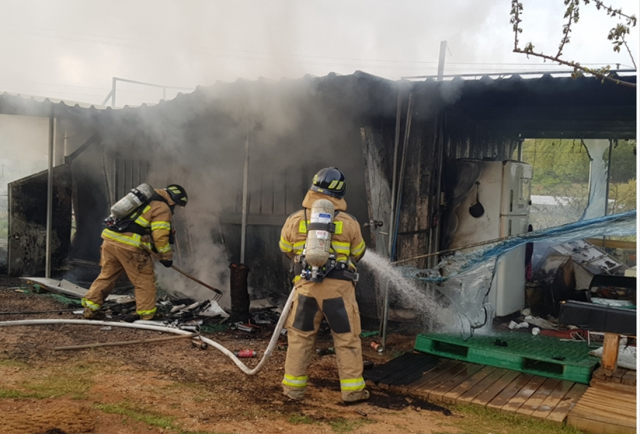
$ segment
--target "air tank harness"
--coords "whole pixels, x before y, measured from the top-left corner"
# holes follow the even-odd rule
[[[300,263],[302,267],[300,277],[310,282],[321,282],[326,278],[353,281],[358,281],[358,274],[350,270],[348,263],[336,261],[335,255],[331,250],[331,239],[336,230],[333,220],[339,211],[335,211],[332,202],[321,198],[313,204],[311,211],[311,221],[307,220],[307,209],[304,210],[305,222],[309,222],[307,226],[307,240],[300,258]]]

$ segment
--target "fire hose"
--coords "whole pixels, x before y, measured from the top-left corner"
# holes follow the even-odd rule
[[[5,321],[0,322],[0,327],[11,326],[42,325],[65,324],[108,326],[130,328],[186,335],[193,335],[192,331],[173,328],[156,325],[133,323],[91,320],[41,319],[39,320],[27,320]],[[200,335],[200,339],[207,344],[217,349],[231,359],[238,368],[248,375],[254,375],[261,371],[275,348],[279,337],[293,302],[294,294],[294,290],[292,290],[285,304],[270,341],[260,361],[255,367],[251,369],[247,366],[229,350],[219,343]]]

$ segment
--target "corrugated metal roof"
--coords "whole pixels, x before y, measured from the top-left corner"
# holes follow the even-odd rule
[[[395,118],[395,97],[399,88],[411,89],[416,97],[416,114],[425,117],[431,115],[435,110],[452,109],[459,115],[500,131],[510,137],[579,137],[614,136],[622,138],[634,138],[636,131],[636,92],[627,87],[602,81],[593,77],[572,78],[563,72],[558,76],[547,74],[534,77],[515,74],[505,77],[500,74],[481,75],[479,79],[470,80],[460,76],[442,82],[429,77],[425,81],[390,80],[359,71],[349,75],[328,74],[322,77],[308,75],[295,79],[270,80],[263,78],[252,80],[239,79],[233,82],[219,82],[210,86],[200,86],[190,93],[179,93],[174,99],[156,104],[144,104],[138,107],[127,106],[117,109],[50,98],[19,95],[5,92],[0,95],[0,114],[16,114],[40,116],[49,116],[53,109],[57,117],[65,113],[105,115],[111,117],[138,115],[143,116],[163,115],[170,119],[178,110],[183,118],[186,108],[190,114],[207,109],[230,112],[249,109],[258,102],[269,100],[303,102],[313,104],[318,99],[347,108],[370,118]],[[636,83],[636,75],[619,76],[623,80]]]
[[[70,107],[90,108],[101,109],[105,109],[109,107],[105,106],[97,105],[87,103],[53,98],[40,96],[30,95],[8,92],[3,92],[0,97],[12,97],[21,98],[25,100],[32,101],[39,103],[63,104]]]
[[[535,79],[547,75],[559,78],[573,77],[573,70],[557,70],[555,71],[530,71],[508,72],[485,73],[445,74],[442,77],[445,82],[454,79],[476,80],[489,78],[500,79],[510,78],[515,76],[526,79]],[[612,77],[622,78],[627,77],[635,77],[637,71],[630,69],[625,69],[623,70],[616,70],[612,71]],[[402,77],[402,79],[411,80],[425,80],[429,79],[433,80],[437,79],[438,75],[426,75],[422,76],[410,76]]]

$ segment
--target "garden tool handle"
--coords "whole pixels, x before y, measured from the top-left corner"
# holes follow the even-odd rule
[[[190,279],[211,290],[221,295],[224,293],[218,289],[211,286],[205,283],[191,275],[182,270],[176,266],[171,264],[171,268],[175,269],[177,271]],[[145,249],[154,257],[159,260],[161,260],[161,257],[155,252],[148,248]]]

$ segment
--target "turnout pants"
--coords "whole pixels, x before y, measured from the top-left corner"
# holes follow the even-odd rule
[[[365,384],[362,376],[363,365],[361,341],[359,336],[361,331],[359,308],[356,301],[354,283],[347,281],[327,278],[321,283],[301,281],[293,288],[296,292],[291,310],[286,321],[286,327],[288,331],[288,348],[286,357],[284,378],[282,383],[284,394],[294,399],[302,399],[306,390],[308,378],[307,373],[315,348],[316,338],[322,319],[326,319],[331,329],[339,373],[342,397],[343,401],[355,401],[363,398],[365,393]]]
[[[136,303],[136,310],[142,319],[151,319],[156,311],[156,291],[153,262],[150,254],[141,250],[133,251],[120,247],[115,243],[104,241],[101,248],[101,273],[93,283],[82,301],[83,306],[87,307],[94,311],[99,310],[104,301],[114,288],[116,282],[124,271],[135,287],[134,292]]]

